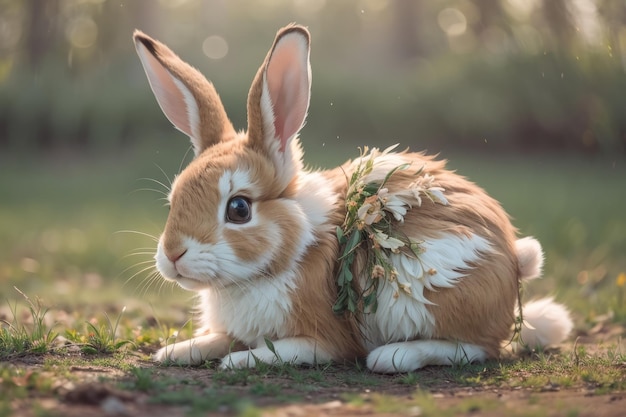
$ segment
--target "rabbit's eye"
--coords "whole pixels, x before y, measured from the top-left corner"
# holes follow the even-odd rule
[[[228,201],[226,216],[228,222],[239,224],[247,223],[251,218],[250,200],[244,197],[239,196],[235,196]]]

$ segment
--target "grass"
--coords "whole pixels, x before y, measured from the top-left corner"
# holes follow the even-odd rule
[[[559,352],[537,352],[512,360],[442,368],[434,367],[403,375],[385,376],[371,374],[360,364],[297,368],[287,364],[250,370],[220,371],[214,362],[198,368],[158,367],[149,362],[149,354],[173,337],[188,338],[194,327],[188,320],[193,303],[189,294],[150,276],[154,241],[141,233],[115,233],[126,229],[157,236],[167,215],[158,192],[136,190],[155,187],[146,177],[167,184],[178,169],[187,145],[183,144],[158,147],[159,153],[136,149],[123,156],[111,155],[81,159],[58,156],[49,160],[0,158],[0,363],[0,417],[28,411],[30,415],[51,415],[69,403],[67,392],[88,382],[110,387],[113,396],[124,391],[148,404],[171,407],[173,415],[201,415],[207,411],[223,411],[244,415],[258,415],[269,407],[288,407],[293,403],[322,403],[315,407],[359,407],[378,413],[402,413],[426,415],[456,415],[478,412],[487,415],[548,415],[544,393],[583,392],[598,396],[626,391],[626,353],[620,339],[626,319],[626,257],[626,217],[622,214],[626,205],[626,167],[623,159],[542,156],[444,155],[452,160],[451,166],[475,180],[500,200],[524,235],[536,235],[546,250],[545,279],[529,284],[525,296],[553,294],[573,310],[580,342]],[[489,393],[495,390],[508,393],[514,401],[523,401],[530,411],[505,409],[498,397],[459,398],[465,391]],[[579,415],[585,404],[562,404],[562,415]],[[51,398],[59,402],[52,410],[45,408]],[[518,399],[520,391],[534,395]],[[323,155],[312,155],[314,165]]]
[[[41,301],[38,299],[34,301],[20,291],[16,289],[26,300],[32,321],[31,325],[27,326],[18,319],[17,314],[17,305],[11,306],[11,312],[13,317],[11,321],[4,321],[5,325],[0,328],[0,360],[5,360],[17,356],[29,354],[42,354],[50,352],[58,335],[53,328],[47,326],[44,321],[48,310],[41,305]]]

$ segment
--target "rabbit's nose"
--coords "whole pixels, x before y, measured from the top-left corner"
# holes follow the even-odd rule
[[[166,255],[169,260],[173,263],[175,263],[183,257],[187,251],[187,249],[182,249],[177,252],[171,253],[167,253]]]

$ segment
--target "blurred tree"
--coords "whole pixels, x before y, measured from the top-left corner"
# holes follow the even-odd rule
[[[392,2],[393,12],[393,23],[391,28],[393,32],[393,43],[397,52],[397,57],[401,60],[410,60],[421,55],[425,52],[421,46],[418,37],[417,27],[422,7],[422,0],[396,0]]]
[[[42,61],[52,48],[58,36],[56,26],[59,9],[59,0],[27,0],[26,5],[28,12],[29,19],[25,31],[27,34],[27,53],[29,65],[35,68],[39,67]]]
[[[555,51],[562,50],[564,46],[568,48],[572,46],[577,37],[577,30],[569,6],[570,0],[543,0],[541,4],[543,17],[546,23],[545,26],[551,36],[547,37],[551,40],[551,49]]]
[[[481,0],[469,3],[475,6],[479,13],[476,19],[471,19],[470,22],[472,29],[476,34],[480,38],[492,28],[497,27],[505,31],[510,35],[510,26],[505,12],[503,8],[502,0]]]

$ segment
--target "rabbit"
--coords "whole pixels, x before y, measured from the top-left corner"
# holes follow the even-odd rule
[[[196,364],[219,359],[221,369],[253,367],[260,363],[315,364],[364,360],[370,371],[382,373],[408,372],[430,365],[448,365],[497,359],[512,336],[517,312],[520,283],[540,276],[543,263],[541,244],[532,237],[517,239],[517,232],[501,205],[475,184],[444,167],[446,162],[421,153],[373,150],[330,170],[305,170],[299,136],[308,111],[311,84],[310,35],[305,27],[293,24],[280,29],[249,90],[247,105],[248,131],[236,132],[212,83],[163,44],[136,30],[132,38],[156,100],[171,123],[190,138],[195,157],[173,182],[169,195],[170,211],[156,249],[155,264],[162,277],[198,294],[198,328],[192,339],[167,345],[154,354],[154,361]],[[375,271],[380,283],[373,288],[376,308],[338,312],[333,309],[339,294],[337,275],[343,258],[338,229],[346,222],[350,177],[371,159],[372,165],[359,181],[380,186],[377,196],[385,195],[388,224],[420,252],[407,253],[397,239],[385,234],[370,235],[354,249],[348,269],[353,272],[355,289],[369,286]],[[563,342],[573,327],[569,310],[549,297],[525,304],[520,338],[530,347],[554,345]],[[386,255],[385,268],[365,268],[373,246]],[[376,216],[359,206],[360,225],[376,225]]]

